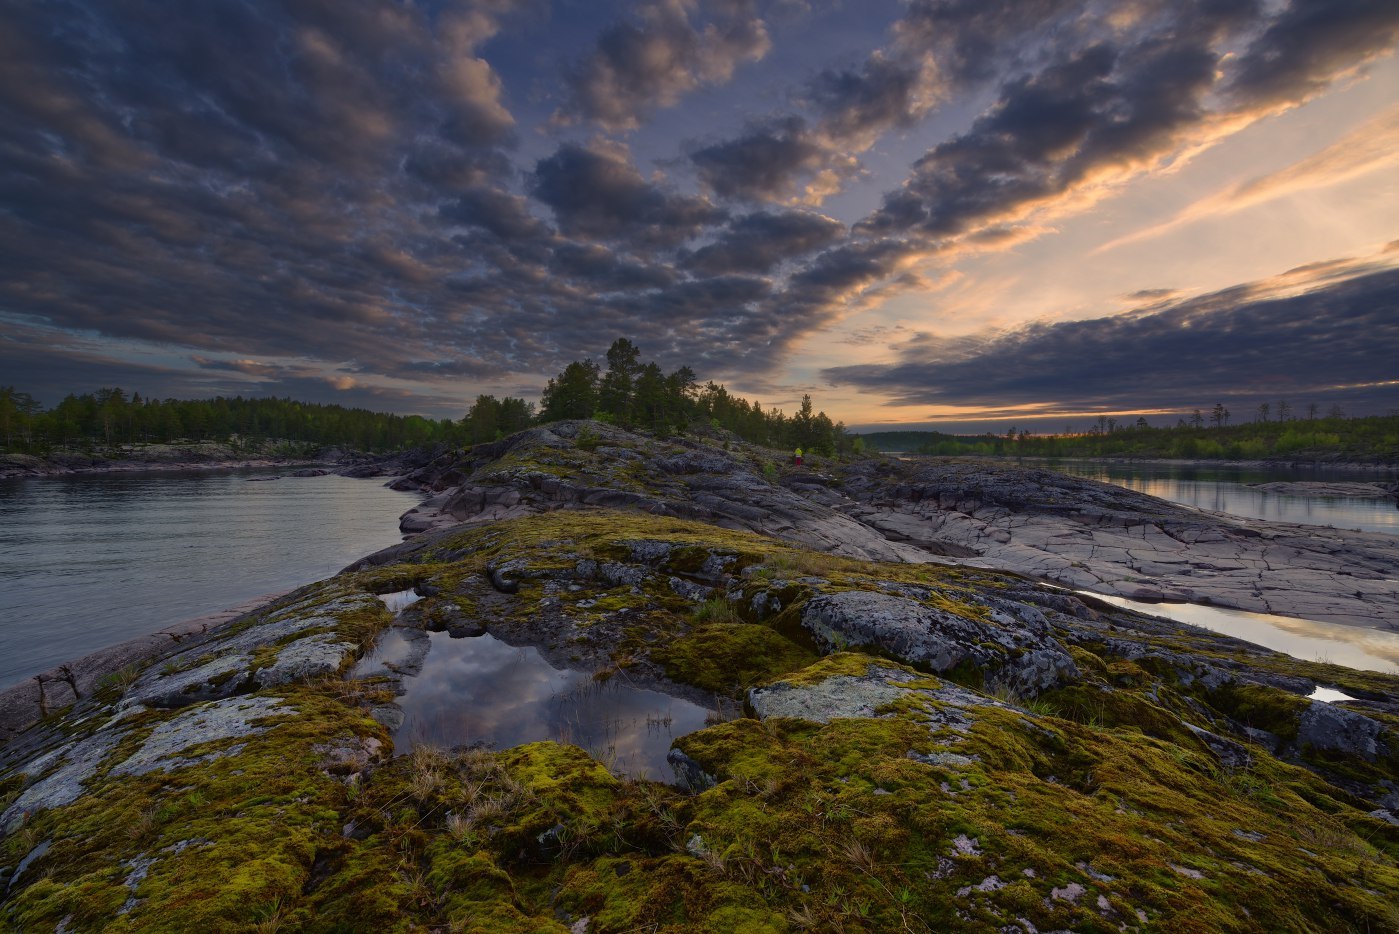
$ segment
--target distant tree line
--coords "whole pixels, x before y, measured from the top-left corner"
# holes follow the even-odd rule
[[[0,444],[5,451],[41,454],[57,449],[90,449],[135,444],[240,440],[254,444],[268,439],[350,447],[370,451],[384,451],[454,440],[461,430],[453,421],[380,413],[356,408],[300,402],[284,398],[219,397],[198,401],[148,398],[113,387],[82,395],[70,395],[47,411],[27,393],[0,386]]]
[[[205,400],[159,400],[113,387],[82,395],[69,395],[50,410],[15,387],[0,387],[0,452],[43,454],[59,449],[84,450],[142,444],[238,440],[252,447],[270,439],[379,452],[439,444],[461,446],[496,440],[534,424],[569,419],[594,418],[623,427],[649,430],[665,436],[700,428],[725,429],[754,444],[794,448],[826,455],[863,448],[863,442],[847,434],[844,426],[815,410],[808,394],[793,415],[731,395],[724,386],[711,382],[700,385],[688,365],[666,375],[656,363],[641,363],[639,350],[627,339],[618,339],[607,352],[605,372],[592,360],[574,361],[547,383],[539,409],[522,398],[479,395],[461,420],[403,416],[281,398],[218,397]]]
[[[1388,462],[1399,462],[1399,415],[1347,418],[1341,408],[1333,406],[1324,417],[1315,404],[1304,409],[1305,417],[1292,417],[1292,407],[1284,402],[1276,406],[1261,404],[1252,422],[1232,423],[1232,413],[1221,403],[1207,413],[1197,409],[1171,426],[1152,427],[1145,417],[1121,421],[1104,415],[1084,433],[1067,430],[1062,434],[1034,435],[1013,426],[1004,434],[963,435],[910,431],[869,433],[861,436],[871,449],[940,455],[978,455],[1038,457],[1145,457],[1236,460],[1319,457]]]

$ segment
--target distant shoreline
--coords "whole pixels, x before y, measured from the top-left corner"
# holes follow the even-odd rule
[[[1125,466],[1159,466],[1269,470],[1286,469],[1315,469],[1351,473],[1377,473],[1399,475],[1399,461],[1374,462],[1305,460],[1236,460],[1168,458],[1122,455],[1050,457],[1044,456],[1021,456],[982,454],[929,454],[905,451],[881,451],[885,456],[979,460],[1012,463],[1078,463],[1109,464]]]
[[[90,475],[161,472],[230,470],[248,468],[314,468],[335,466],[337,462],[320,460],[254,458],[225,461],[201,461],[179,462],[155,461],[116,461],[90,466],[69,467],[58,465],[49,465],[39,468],[0,467],[0,480],[33,478],[38,479]]]

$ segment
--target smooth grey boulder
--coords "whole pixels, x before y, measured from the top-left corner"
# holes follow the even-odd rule
[[[1379,753],[1379,738],[1383,727],[1379,722],[1334,704],[1313,700],[1300,717],[1296,742],[1299,749],[1312,748],[1361,757],[1368,761],[1375,761]]]
[[[349,657],[353,657],[356,647],[335,634],[323,633],[300,639],[281,648],[273,664],[256,672],[254,679],[260,688],[266,688],[338,673]]]
[[[1012,616],[1008,602],[991,608],[990,618],[1003,620],[1008,625],[998,626],[957,615],[902,596],[866,591],[852,591],[811,598],[802,614],[802,624],[826,650],[870,646],[907,662],[942,674],[968,661],[984,672],[986,680],[1025,693],[1036,693],[1077,676],[1077,669],[1067,651],[1049,635],[1044,617],[1032,608],[1020,606],[1018,616]]]
[[[898,682],[911,680],[916,676],[894,669],[872,666],[864,676],[834,675],[815,684],[798,685],[782,682],[750,690],[748,701],[760,719],[779,717],[799,718],[824,723],[843,718],[871,718],[878,715],[878,710],[907,695],[907,691],[898,686]]]
[[[218,657],[206,663],[182,671],[156,672],[134,685],[123,698],[123,705],[141,705],[149,707],[171,708],[223,698],[239,692],[247,678],[252,660],[250,655],[236,653]]]

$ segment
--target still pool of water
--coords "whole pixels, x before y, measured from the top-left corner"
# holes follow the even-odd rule
[[[272,592],[288,589],[330,576],[359,557],[400,541],[396,519],[419,500],[418,495],[386,489],[381,481],[331,476],[252,481],[279,473],[263,470],[120,473],[0,481],[0,688],[103,647]]]
[[[1058,472],[1117,485],[1166,500],[1216,512],[1273,521],[1351,529],[1399,535],[1399,501],[1392,497],[1338,497],[1290,494],[1258,490],[1250,484],[1277,482],[1394,480],[1394,470],[1368,473],[1321,468],[1264,468],[1162,464],[1133,465],[1086,461],[1036,461],[1033,466],[1043,466]]]
[[[1399,633],[1275,615],[1253,613],[1241,610],[1179,603],[1148,603],[1115,596],[1079,591],[1100,600],[1145,613],[1168,618],[1248,641],[1308,661],[1323,661],[1352,668],[1399,674]]]
[[[420,673],[403,679],[404,694],[396,700],[406,716],[395,737],[395,749],[400,755],[423,743],[447,748],[480,744],[499,749],[543,739],[578,745],[617,775],[666,781],[674,777],[665,759],[674,738],[702,728],[714,711],[685,700],[628,683],[624,671],[600,682],[587,672],[554,668],[535,647],[514,647],[490,635],[455,640],[444,633],[430,633],[431,645]],[[385,640],[374,652],[402,655],[404,638]],[[378,656],[373,653],[363,661],[372,665]]]

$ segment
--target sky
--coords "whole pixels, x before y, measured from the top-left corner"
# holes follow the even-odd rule
[[[1247,419],[1262,402],[1364,415],[1399,410],[1399,6],[1391,0],[860,0],[556,0],[48,0],[0,0],[0,380],[47,402],[110,385],[155,396],[271,395],[457,418],[479,393],[537,398],[549,376],[625,336],[668,370],[684,365],[746,397],[792,411],[803,393],[850,427],[1081,429],[1103,415],[1164,423],[1221,401]]]

